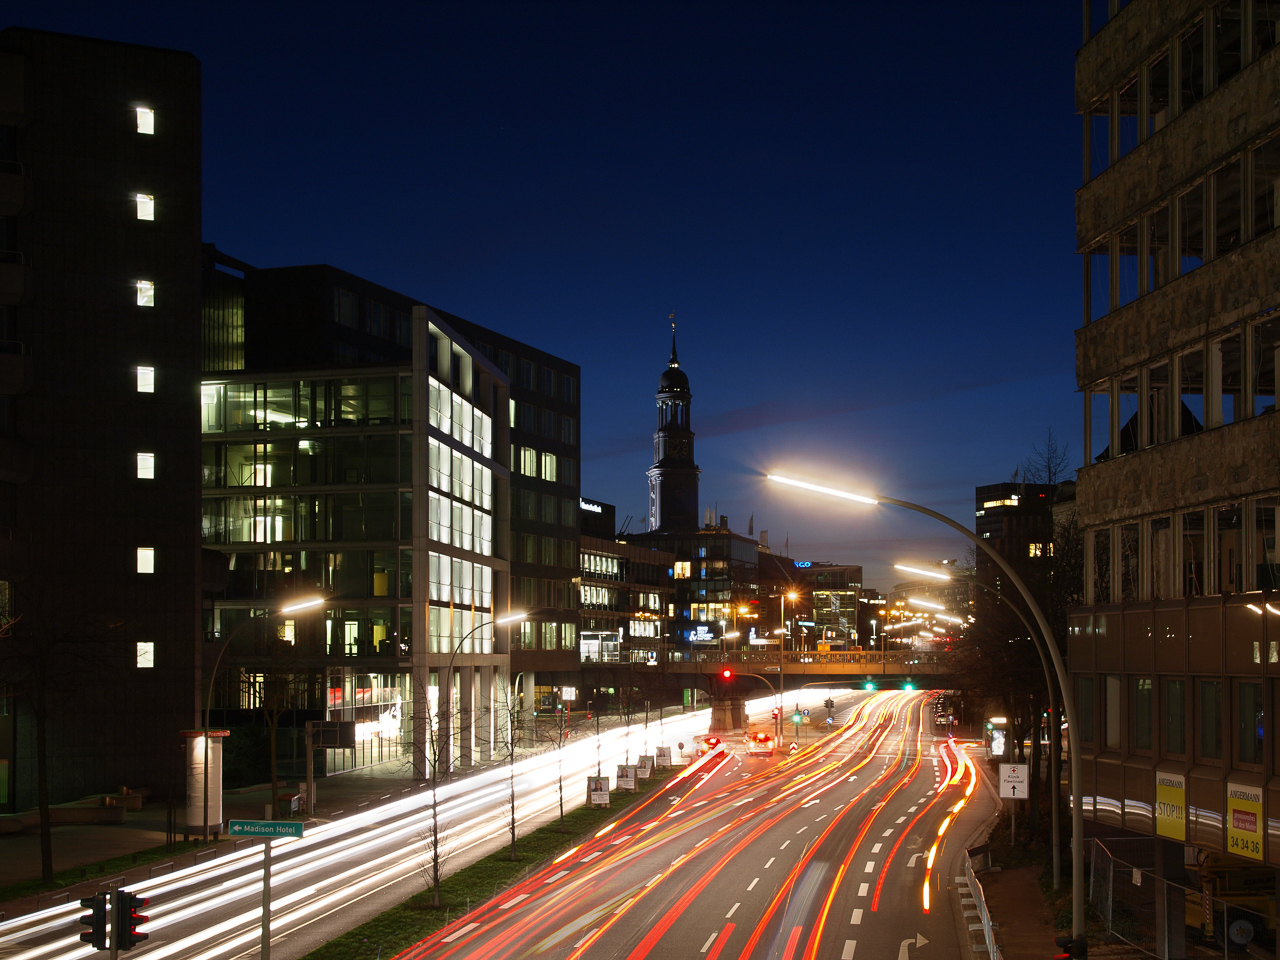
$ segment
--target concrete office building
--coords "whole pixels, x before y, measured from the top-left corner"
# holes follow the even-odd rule
[[[36,803],[36,724],[42,711],[47,717],[51,800],[57,803],[128,784],[178,792],[182,782],[179,731],[198,723],[201,553],[199,538],[199,419],[201,232],[201,81],[199,61],[187,53],[9,27],[0,33],[0,518],[0,612],[18,617],[0,675],[0,811],[28,808]]]
[[[1069,651],[1083,751],[1085,815],[1104,825],[1280,867],[1280,788],[1272,778],[1280,748],[1274,717],[1280,677],[1276,509],[1280,492],[1280,431],[1274,407],[1280,334],[1280,181],[1279,10],[1275,3],[1134,0],[1122,6],[1094,1],[1084,9],[1087,38],[1077,57],[1076,100],[1085,122],[1084,184],[1076,194],[1077,238],[1085,269],[1086,309],[1077,335],[1076,370],[1085,405],[1085,465],[1078,474],[1076,510],[1085,541],[1085,605],[1070,620]]]

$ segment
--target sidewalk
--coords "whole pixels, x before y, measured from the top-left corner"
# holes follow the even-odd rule
[[[166,838],[167,801],[146,802],[140,811],[126,813],[123,824],[73,824],[52,827],[54,873],[92,865],[162,846]],[[414,782],[407,757],[316,780],[316,820],[327,821],[401,798],[412,790],[426,788],[430,784]],[[153,871],[177,870],[233,850],[236,841],[226,839],[206,847],[108,875],[96,874],[77,885],[9,902],[0,902],[0,913],[9,918],[95,893],[103,882],[123,876],[126,884],[149,878]],[[40,839],[37,827],[20,833],[0,834],[0,886],[40,878]],[[270,798],[270,784],[223,792],[223,819],[264,819]],[[556,749],[552,745],[529,736],[524,746],[516,746],[516,760]],[[459,770],[456,766],[451,779],[456,780],[478,770],[506,763],[505,757]],[[622,725],[618,716],[601,717],[600,732]],[[184,820],[185,810],[180,800],[176,811],[179,824]],[[298,780],[281,781],[282,788],[296,789]],[[183,839],[180,825],[177,839]]]

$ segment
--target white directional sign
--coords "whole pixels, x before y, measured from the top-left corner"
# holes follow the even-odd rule
[[[1029,773],[1029,764],[1010,764],[1000,763],[999,796],[1003,798],[1021,799],[1028,795]]]

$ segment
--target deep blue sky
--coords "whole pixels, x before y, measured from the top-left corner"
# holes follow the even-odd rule
[[[973,486],[1006,479],[1051,426],[1079,458],[1080,412],[1071,365],[1081,295],[1071,209],[1081,155],[1071,87],[1080,13],[1075,1],[959,3],[652,2],[336,4],[68,4],[50,0],[7,10],[10,23],[193,51],[204,66],[205,239],[259,267],[326,261],[577,362],[583,367],[583,495],[611,502],[643,526],[656,384],[669,352],[668,313],[677,312],[681,360],[692,381],[702,499],[745,533],[749,515],[795,558],[864,563],[869,584],[890,587],[892,560],[961,556],[965,546],[938,527],[886,508],[844,508],[763,488],[767,468],[925,503],[972,525]]]

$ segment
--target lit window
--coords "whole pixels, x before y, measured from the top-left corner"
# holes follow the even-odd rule
[[[144,134],[152,135],[155,131],[155,118],[153,109],[146,107],[136,107],[137,125],[137,133]]]
[[[154,479],[155,455],[152,453],[136,453],[136,475],[138,479]]]
[[[278,638],[283,641],[293,646],[296,641],[296,620],[289,619],[283,622],[277,632]]]
[[[554,482],[557,478],[556,461],[556,455],[544,452],[541,456],[541,479]]]
[[[154,668],[155,663],[154,658],[154,642],[136,642],[136,667],[142,669],[147,669]]]
[[[155,305],[155,289],[153,281],[143,280],[136,281],[137,299],[137,305],[151,307]]]
[[[983,507],[985,509],[1002,506],[1019,506],[1019,496],[1012,496],[1014,497],[1004,499],[988,501],[984,502]]]
[[[1043,543],[1028,543],[1028,556],[1032,558],[1041,557],[1043,554]]]
[[[154,367],[148,366],[139,366],[137,369],[137,392],[144,393],[154,393],[155,379],[155,372]]]
[[[689,579],[691,576],[691,561],[678,561],[674,564],[673,579]]]
[[[136,569],[139,574],[150,574],[154,573],[155,549],[151,547],[139,547],[136,551]]]
[[[155,219],[154,214],[154,196],[142,194],[135,194],[137,215],[137,219],[151,221]]]

